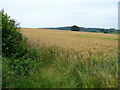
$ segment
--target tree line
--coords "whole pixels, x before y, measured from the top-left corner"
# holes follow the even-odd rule
[[[76,25],[72,25],[74,26],[61,27],[49,28],[45,28],[47,29],[51,29],[64,30],[75,31],[79,31],[90,32],[103,33],[112,33],[117,34],[118,32],[118,30],[114,28],[107,29],[103,28],[91,28],[79,27]]]

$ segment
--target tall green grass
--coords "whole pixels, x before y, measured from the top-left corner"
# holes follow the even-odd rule
[[[117,55],[112,58],[102,56],[98,57],[97,56],[93,57],[90,57],[86,60],[84,60],[84,56],[79,52],[72,50],[66,50],[55,46],[51,47],[42,46],[39,50],[35,48],[36,46],[31,47],[33,48],[29,48],[29,50],[23,57],[19,59],[9,58],[2,58],[4,59],[3,66],[3,87],[16,88],[117,88],[118,86],[118,60]],[[16,63],[12,66],[9,65],[11,60],[14,61],[11,63],[15,63],[14,62]]]

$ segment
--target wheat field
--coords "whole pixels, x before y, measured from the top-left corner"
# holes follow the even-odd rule
[[[103,54],[108,56],[111,57],[117,55],[118,43],[118,35],[112,34],[95,33],[85,32],[80,32],[68,31],[58,30],[42,29],[34,29],[28,28],[24,28],[20,31],[22,32],[24,36],[28,38],[30,42],[33,42],[38,44],[38,48],[39,46],[40,45],[45,44],[47,46],[51,46],[55,45],[56,46],[61,47],[68,50],[71,49],[75,50],[76,51],[81,51],[85,53],[85,55],[92,53],[90,54],[94,55],[98,55],[99,53],[99,55]]]
[[[84,48],[96,47],[97,48],[104,46],[109,48],[109,47],[114,46],[112,47],[117,47],[118,45],[117,46],[118,35],[112,34],[95,33],[85,32],[81,32],[67,31],[59,30],[43,29],[38,29],[26,28],[22,28],[21,31],[23,34],[24,35],[30,40],[36,42],[45,43],[47,45],[56,45],[60,47],[79,49]]]
[[[48,53],[47,54],[43,54],[43,59],[47,64],[43,67],[38,68],[40,72],[41,73],[37,72],[31,76],[34,77],[41,77],[45,79],[42,79],[43,83],[39,86],[39,81],[36,80],[36,85],[37,83],[38,87],[49,87],[56,88],[63,87],[70,88],[70,87],[74,88],[78,87],[87,88],[114,88],[118,87],[118,59],[118,35],[114,34],[93,33],[87,32],[66,31],[61,30],[41,29],[26,28],[22,28],[20,31],[28,40],[29,45],[30,44],[34,44],[36,48],[44,53]]]

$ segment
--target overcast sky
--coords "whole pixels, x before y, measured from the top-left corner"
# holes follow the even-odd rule
[[[120,0],[0,0],[0,6],[1,10],[3,7],[4,9],[11,17],[11,18],[15,19],[20,23],[21,27],[37,28],[44,27],[51,27],[66,26],[77,25],[81,27],[89,27],[108,28],[118,28],[118,1]]]

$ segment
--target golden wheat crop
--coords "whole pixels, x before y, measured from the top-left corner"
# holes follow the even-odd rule
[[[76,51],[82,51],[86,55],[90,54],[96,56],[94,55],[98,55],[98,54],[103,56],[103,53],[105,57],[105,55],[109,55],[111,57],[115,55],[117,55],[118,43],[118,35],[114,34],[108,34],[98,33],[82,32],[67,31],[59,30],[43,29],[24,28],[22,28],[21,31],[24,36],[27,37],[30,42],[33,42],[38,44],[39,45],[38,47],[43,44],[45,44],[47,46],[53,46],[53,45],[64,48],[65,49],[72,49]]]

